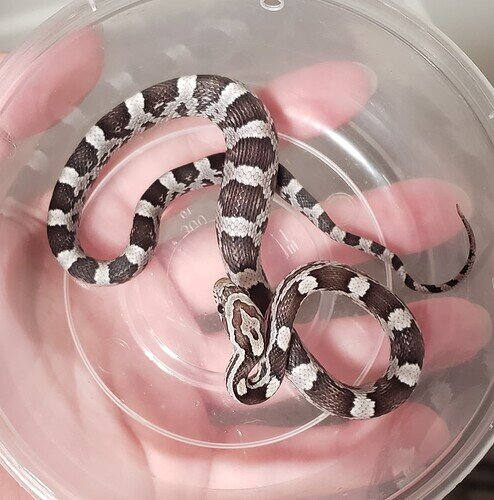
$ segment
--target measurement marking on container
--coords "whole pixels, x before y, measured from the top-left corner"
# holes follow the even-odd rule
[[[285,241],[287,245],[282,245],[282,249],[286,256],[293,255],[299,250],[299,248],[297,244],[294,240],[289,239],[282,229],[280,229],[279,232]]]
[[[198,217],[183,225],[182,228],[185,233],[188,234],[202,226],[207,225],[208,222],[207,218],[203,215],[199,215]]]
[[[190,208],[183,209],[180,213],[181,218],[184,219],[188,218],[192,213]]]

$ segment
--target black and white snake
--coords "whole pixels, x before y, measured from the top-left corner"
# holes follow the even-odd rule
[[[313,262],[293,271],[272,294],[262,268],[259,256],[261,240],[267,224],[271,200],[275,191],[335,241],[351,246],[390,264],[407,286],[415,291],[435,293],[449,290],[467,276],[475,259],[475,240],[470,225],[458,210],[469,237],[470,250],[467,262],[455,278],[441,285],[418,284],[408,275],[400,258],[380,244],[347,232],[336,226],[318,203],[285,168],[279,165],[277,135],[271,118],[263,103],[241,83],[220,76],[194,75],[170,80],[152,86],[115,107],[93,126],[68,160],[55,187],[48,211],[48,239],[52,251],[63,268],[78,281],[103,286],[126,282],[143,270],[151,258],[158,240],[160,219],[167,206],[177,197],[192,190],[221,183],[216,222],[217,238],[228,276],[215,284],[214,293],[220,315],[234,346],[234,354],[228,367],[226,379],[228,391],[242,403],[253,404],[267,400],[277,391],[285,374],[312,404],[335,415],[347,418],[370,418],[389,412],[407,399],[417,383],[422,367],[424,348],[420,330],[407,306],[385,287],[369,277],[347,266],[326,262]],[[85,254],[78,241],[77,232],[81,210],[90,187],[111,154],[135,135],[158,123],[184,116],[203,116],[217,124],[224,134],[227,151],[183,166],[166,173],[150,186],[137,204],[129,243],[121,255],[111,261],[99,261]],[[376,317],[389,337],[391,345],[390,363],[386,374],[370,387],[351,387],[334,380],[305,349],[293,327],[298,308],[306,296],[317,290],[326,290],[345,295]],[[254,375],[249,375],[257,365]]]

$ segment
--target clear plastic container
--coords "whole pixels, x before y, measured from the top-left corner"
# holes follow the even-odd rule
[[[444,36],[388,2],[347,0],[181,0],[92,0],[74,2],[42,26],[0,66],[0,328],[0,435],[2,464],[33,494],[41,498],[237,498],[375,498],[437,498],[453,488],[484,454],[493,440],[492,252],[494,91],[468,59]],[[223,273],[214,237],[215,187],[177,200],[164,217],[158,251],[145,272],[125,285],[104,289],[79,286],[65,276],[48,250],[45,223],[50,193],[65,161],[89,127],[112,107],[142,88],[175,76],[197,73],[218,74],[237,78],[256,90],[271,109],[282,138],[281,159],[342,226],[384,242],[403,256],[411,273],[425,283],[448,280],[464,264],[467,242],[454,208],[457,202],[468,216],[478,239],[478,260],[472,275],[461,286],[442,296],[422,297],[404,288],[384,266],[330,242],[297,213],[277,200],[263,244],[263,261],[273,286],[298,264],[321,258],[348,262],[380,279],[408,301],[424,331],[427,350],[424,375],[410,402],[388,416],[365,422],[338,421],[313,408],[287,382],[267,404],[243,408],[228,396],[222,379],[231,349],[214,310],[211,286]],[[152,129],[116,153],[88,202],[80,232],[87,251],[98,257],[114,257],[127,240],[133,209],[144,189],[165,170],[223,149],[221,133],[205,120],[191,119]],[[325,293],[303,304],[297,327],[305,343],[336,377],[356,385],[377,377],[387,364],[388,346],[377,324],[348,302]]]

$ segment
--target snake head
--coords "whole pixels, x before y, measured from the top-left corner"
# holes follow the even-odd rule
[[[213,288],[213,293],[223,325],[235,349],[242,352],[245,357],[245,364],[251,367],[247,370],[246,375],[248,375],[253,366],[257,363],[264,350],[264,317],[244,289],[236,285],[229,278],[222,278],[216,282]]]
[[[225,310],[225,306],[229,298],[234,294],[245,294],[245,292],[239,287],[233,283],[230,279],[225,277],[218,280],[214,285],[213,290],[213,294],[220,316],[223,316]]]

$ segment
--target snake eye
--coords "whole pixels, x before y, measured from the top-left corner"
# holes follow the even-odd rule
[[[225,314],[224,313],[224,306],[222,304],[218,304],[217,309],[218,313],[221,315]]]

